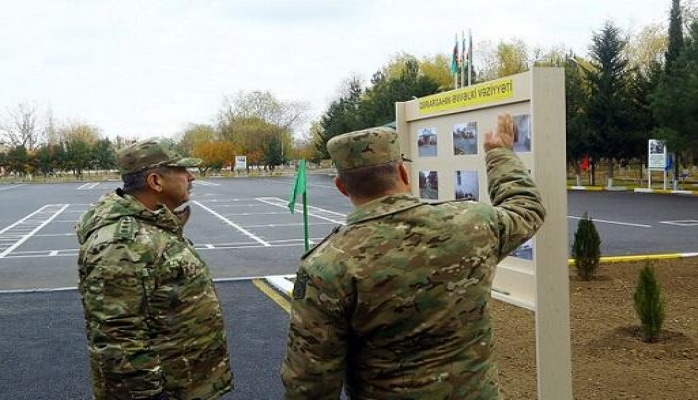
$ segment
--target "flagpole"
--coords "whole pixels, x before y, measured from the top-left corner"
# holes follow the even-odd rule
[[[458,41],[457,32],[455,35],[455,44],[452,56],[451,65],[451,71],[453,75],[453,79],[454,89],[458,89],[458,63],[457,65],[458,57]]]
[[[304,239],[304,247],[307,252],[309,249],[309,242],[308,213],[306,179],[306,160],[301,158],[298,168],[290,196],[288,204],[289,211],[293,214],[295,211],[296,197],[300,194],[302,195],[303,207]]]
[[[461,88],[465,86],[465,81],[466,65],[465,67],[466,59],[466,45],[465,47],[466,41],[464,31],[462,31],[461,40],[461,66],[460,70],[461,72],[460,86]]]
[[[468,86],[472,84],[471,80],[472,76],[472,70],[473,60],[472,51],[473,51],[471,30],[469,28],[469,36],[468,57],[468,72],[467,76]]]
[[[308,217],[307,194],[307,190],[302,193],[303,209],[304,232],[304,244],[306,253],[309,249],[309,228]]]

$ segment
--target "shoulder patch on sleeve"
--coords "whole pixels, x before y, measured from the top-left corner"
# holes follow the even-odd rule
[[[299,270],[296,275],[296,277],[292,294],[294,299],[301,299],[305,298],[306,292],[307,284],[310,278],[308,274],[304,270]]]
[[[136,228],[136,222],[134,218],[130,216],[120,218],[117,225],[115,235],[115,239],[120,240],[132,240],[135,238]]]

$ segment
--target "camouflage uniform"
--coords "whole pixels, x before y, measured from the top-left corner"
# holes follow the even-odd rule
[[[342,384],[351,400],[424,400],[467,399],[490,400],[498,398],[497,368],[488,305],[495,267],[502,259],[532,236],[542,224],[545,212],[539,193],[522,163],[510,149],[496,148],[487,152],[486,161],[491,205],[466,201],[426,204],[407,193],[381,197],[359,206],[347,217],[347,226],[340,229],[304,257],[297,274],[286,355],[282,370],[286,399],[338,399]],[[339,170],[375,165],[401,158],[395,131],[373,129],[339,136],[328,143],[328,149]]]
[[[216,399],[231,389],[232,377],[222,313],[208,268],[183,233],[183,222],[164,205],[153,211],[145,208],[138,200],[120,190],[100,198],[79,220],[76,230],[81,246],[79,256],[79,285],[86,322],[94,398],[99,399],[139,399],[158,398],[181,399]],[[142,144],[135,155],[133,151],[120,157],[120,168],[127,173],[167,156],[175,157],[159,164],[175,165],[193,162],[172,154],[165,154],[151,142],[152,148]]]

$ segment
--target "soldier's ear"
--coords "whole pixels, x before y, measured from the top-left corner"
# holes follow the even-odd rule
[[[349,194],[341,180],[340,181],[339,177],[335,177],[334,180],[334,182],[338,190],[345,196],[349,197]]]
[[[150,172],[146,175],[146,182],[148,187],[154,191],[158,192],[158,193],[162,191],[162,184],[161,182],[162,178],[157,172],[154,171]]]
[[[405,164],[400,162],[399,167],[399,175],[400,179],[405,186],[409,187],[410,185],[409,172]]]

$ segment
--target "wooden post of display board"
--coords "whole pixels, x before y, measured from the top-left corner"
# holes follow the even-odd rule
[[[484,132],[494,129],[497,115],[508,112],[513,116],[517,128],[514,149],[531,172],[542,194],[547,213],[546,221],[534,238],[515,251],[498,266],[494,280],[492,297],[535,312],[538,398],[542,400],[572,400],[569,291],[566,178],[564,70],[560,68],[535,68],[525,73],[396,104],[397,126],[403,151],[413,162],[409,164],[414,194],[426,201],[441,201],[459,198],[470,198],[489,203],[487,188],[484,151],[482,145]]]

